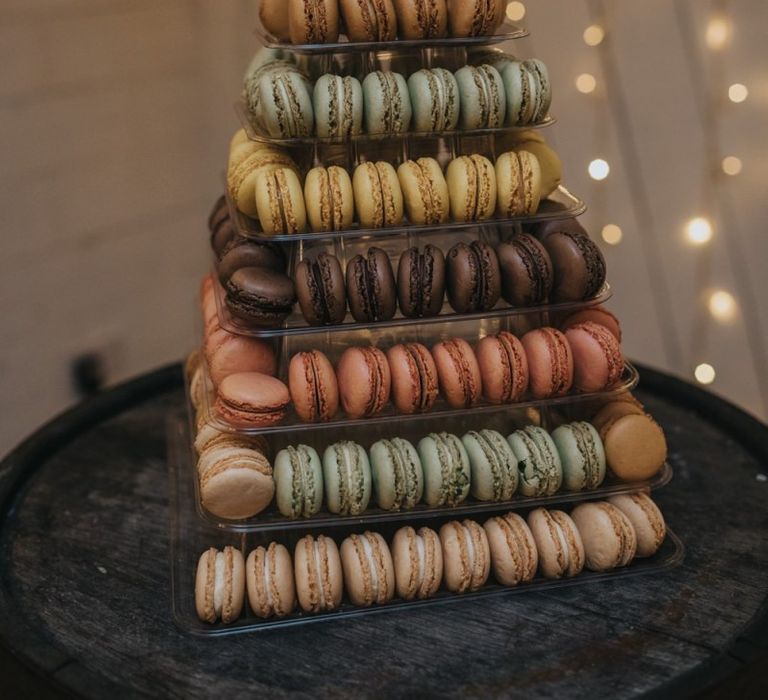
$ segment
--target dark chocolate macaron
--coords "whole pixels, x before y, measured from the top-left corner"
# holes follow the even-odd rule
[[[220,282],[224,285],[237,270],[250,267],[261,268],[268,268],[280,272],[285,272],[285,257],[281,249],[275,244],[250,241],[241,238],[236,244],[228,247],[225,251],[217,267]]]
[[[549,254],[541,242],[531,235],[523,233],[499,244],[497,252],[502,278],[502,297],[511,305],[517,307],[533,306],[545,303],[548,299],[553,285],[553,266]]]
[[[397,298],[394,277],[389,257],[383,250],[373,247],[368,250],[366,255],[357,255],[347,265],[346,276],[347,294],[350,310],[357,321],[363,323],[390,320],[396,312]]]
[[[458,313],[469,313],[491,310],[500,298],[501,290],[501,277],[498,259],[495,250],[489,245],[476,240],[469,244],[461,242],[453,246],[447,256],[447,284],[449,304]]]
[[[445,290],[445,257],[440,249],[428,244],[421,253],[417,247],[413,247],[403,252],[399,262],[397,284],[399,303],[402,314],[410,318],[437,316],[442,309]]]
[[[250,324],[265,327],[278,326],[291,312],[295,300],[294,283],[286,274],[264,267],[250,267],[237,270],[229,279],[226,285],[226,303],[232,315]]]
[[[549,254],[554,268],[554,281],[551,297],[552,302],[562,302],[579,301],[592,298],[601,290],[606,280],[606,264],[601,251],[588,235],[575,231],[564,231],[552,230],[541,239]]]
[[[294,275],[296,292],[302,313],[308,324],[315,326],[341,324],[346,316],[346,299],[343,275],[339,261],[335,256],[323,252],[313,258],[305,258],[298,263]]]
[[[220,259],[231,244],[237,237],[237,233],[230,218],[229,209],[225,197],[222,195],[217,201],[209,216],[208,223],[210,234],[210,243],[216,257]]]

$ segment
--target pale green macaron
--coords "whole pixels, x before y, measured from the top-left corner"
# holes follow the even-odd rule
[[[459,87],[453,74],[448,70],[440,68],[422,69],[411,75],[407,82],[413,111],[413,131],[420,133],[436,133],[455,130],[458,124],[460,112],[460,102]]]
[[[372,479],[370,465],[367,453],[360,445],[350,441],[342,441],[326,448],[323,458],[324,485],[328,510],[337,515],[357,515],[365,511],[371,498]]]
[[[323,493],[323,477],[320,457],[314,448],[304,445],[294,447],[290,446],[277,453],[273,468],[273,476],[275,483],[276,503],[281,514],[290,518],[310,517],[319,512],[322,505]]]
[[[455,78],[458,86],[460,99],[460,127],[465,130],[471,130],[503,127],[505,121],[507,104],[502,78],[497,69],[490,65],[485,64],[477,66],[464,66],[455,73]]]
[[[257,112],[254,116],[261,127],[273,138],[290,138],[312,136],[314,129],[314,112],[309,82],[301,73],[294,69],[268,71],[260,77],[257,88],[259,97]]]
[[[321,138],[330,138],[359,135],[362,131],[363,111],[363,94],[360,82],[355,77],[326,74],[320,77],[315,84],[313,94],[313,106],[315,122],[316,135]]]
[[[503,435],[493,430],[483,430],[479,431],[470,431],[461,438],[469,458],[471,467],[471,492],[474,497],[483,501],[507,501],[512,497],[518,487],[518,461],[516,455]]]
[[[414,508],[421,500],[424,488],[424,479],[420,457],[416,449],[409,441],[399,438],[381,440],[373,444],[370,450],[370,459],[374,491],[378,506],[385,510],[406,510]]]
[[[511,126],[522,126],[542,122],[548,114],[552,99],[551,86],[546,67],[540,60],[532,59],[521,62],[517,61],[510,62],[504,66],[501,73],[507,102],[507,124]]]
[[[403,133],[408,131],[411,125],[412,113],[411,99],[405,78],[400,74],[394,72],[377,71],[367,74],[362,83],[365,131],[369,134]]]
[[[424,501],[431,506],[454,506],[463,502],[469,493],[470,488],[471,472],[469,457],[463,444],[457,436],[447,433],[433,433],[419,441],[418,450],[424,473]]]
[[[509,435],[507,439],[518,460],[519,476],[519,487],[522,494],[528,496],[537,496],[552,495],[558,491],[562,483],[562,467],[560,457],[555,444],[550,435],[544,429],[533,426],[528,426]]]
[[[598,432],[590,423],[581,421],[559,426],[551,435],[560,455],[563,472],[563,484],[566,489],[572,491],[579,491],[587,489],[594,489],[600,486],[606,476],[606,458],[604,448]]]

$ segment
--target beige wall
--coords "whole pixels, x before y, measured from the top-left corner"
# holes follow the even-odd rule
[[[180,357],[195,341],[195,300],[198,278],[206,266],[205,215],[219,190],[227,140],[237,125],[231,106],[256,39],[251,34],[256,2],[243,0],[69,0],[6,0],[0,4],[0,208],[4,248],[0,261],[0,304],[3,322],[0,375],[4,409],[0,426],[0,453],[76,398],[69,378],[70,359],[88,350],[107,354],[111,383]],[[674,298],[669,300],[685,353],[684,361],[673,367],[665,354],[657,314],[650,302],[639,229],[634,219],[608,103],[600,96],[582,96],[572,87],[576,74],[587,71],[600,75],[596,50],[585,47],[580,33],[589,21],[586,3],[539,0],[528,3],[532,39],[512,48],[522,55],[538,55],[548,63],[555,87],[554,110],[560,121],[550,132],[563,157],[569,186],[594,205],[585,219],[596,233],[607,220],[622,224],[626,236],[621,246],[605,250],[616,295],[613,307],[625,322],[627,352],[635,358],[689,375],[693,362],[708,358],[720,372],[715,388],[756,412],[762,412],[741,318],[728,325],[713,325],[705,358],[698,358],[691,331],[700,256],[681,240],[681,222],[702,210],[702,133],[670,2],[611,3],[617,66],[628,97],[634,131],[641,146],[642,172],[651,192],[657,236],[663,243],[664,268]],[[765,185],[768,88],[765,69],[764,28],[768,23],[766,2],[732,2],[738,41],[722,60],[725,76],[750,85],[750,101],[725,110],[719,132],[728,149],[744,158],[744,174],[727,184],[737,204],[738,221],[729,222],[750,252],[749,264],[761,299],[768,297]],[[735,283],[720,235],[712,249],[712,278],[718,286],[734,289]],[[586,164],[598,152],[611,162],[614,172],[605,183],[594,184],[585,174]],[[687,0],[700,23],[710,3]]]

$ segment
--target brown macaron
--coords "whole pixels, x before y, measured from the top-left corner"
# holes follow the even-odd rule
[[[452,247],[447,256],[447,283],[448,299],[451,306],[457,313],[471,313],[491,310],[499,300],[501,292],[501,276],[498,259],[495,250],[489,245],[476,240],[468,244],[460,242]]]
[[[546,303],[549,298],[554,278],[552,262],[546,248],[533,236],[523,233],[497,245],[497,251],[502,280],[502,296],[512,307],[528,307]]]
[[[483,524],[489,544],[494,575],[499,583],[506,586],[513,586],[533,580],[538,567],[538,554],[536,543],[530,530],[524,519],[516,513],[511,512],[501,516],[491,518]]]
[[[541,240],[552,261],[554,272],[554,280],[551,296],[552,301],[557,303],[591,299],[599,293],[606,281],[606,264],[602,253],[597,245],[586,235],[573,230],[563,231],[554,230],[543,236]]]
[[[333,367],[327,357],[317,349],[295,354],[290,362],[288,384],[294,407],[300,418],[305,422],[324,422],[334,417],[338,411],[339,403],[339,393],[336,375]]]
[[[430,528],[423,527],[416,531],[413,527],[407,526],[396,531],[392,544],[392,551],[398,596],[404,600],[427,599],[436,594],[439,589],[443,576],[443,560],[441,543],[438,534]]]
[[[469,343],[461,338],[454,338],[436,344],[432,349],[432,353],[438,373],[440,389],[445,400],[453,408],[470,408],[478,402],[481,396],[482,386],[481,374],[477,359]]]
[[[321,252],[315,258],[305,258],[297,264],[294,274],[294,280],[296,293],[302,313],[307,323],[313,326],[336,325],[343,323],[347,309],[345,284],[341,266],[336,256]]]
[[[337,366],[337,378],[342,405],[349,418],[365,418],[373,416],[381,412],[389,400],[391,384],[391,375],[386,356],[380,349],[369,346],[347,348],[342,355]]]
[[[198,617],[205,622],[214,623],[219,619],[225,624],[235,621],[240,615],[243,606],[245,591],[244,561],[242,553],[233,547],[227,546],[221,551],[211,547],[201,555],[197,567],[195,583],[195,604]]]
[[[666,536],[666,526],[664,518],[660,510],[647,493],[643,492],[613,496],[608,499],[609,503],[620,510],[629,519],[635,531],[637,542],[636,557],[649,557],[654,555],[661,546]]]
[[[285,0],[288,6],[288,22],[290,41],[295,45],[333,43],[338,40],[339,32],[339,15],[338,0]]]
[[[446,36],[448,19],[446,4],[445,0],[392,0],[397,15],[398,35],[400,39],[409,40],[440,38]]]
[[[311,613],[316,613],[335,610],[341,603],[343,592],[343,576],[341,562],[337,545],[331,538],[319,534],[316,539],[307,534],[296,545],[294,557],[294,571],[297,597],[302,610]]]
[[[462,593],[478,591],[486,582],[490,573],[491,555],[488,540],[484,529],[473,520],[464,520],[463,522],[453,521],[444,524],[439,531],[443,554],[444,576],[446,588],[453,593]]]
[[[621,510],[606,501],[579,504],[572,512],[571,516],[579,530],[584,546],[587,568],[593,571],[601,572],[628,565],[634,557],[637,549],[637,538],[631,522]]]
[[[259,18],[264,28],[279,41],[283,42],[290,40],[289,23],[289,4],[284,0],[261,0],[259,8]]]
[[[254,614],[261,618],[282,617],[289,615],[294,610],[296,598],[292,557],[284,545],[273,542],[266,548],[261,546],[251,551],[246,562],[245,569],[246,585],[250,607]]]
[[[540,573],[547,579],[556,579],[575,576],[583,570],[585,559],[584,545],[579,530],[571,518],[562,511],[537,508],[529,513],[527,522],[537,547]]]
[[[493,34],[504,21],[506,4],[505,0],[447,0],[447,7],[451,37],[463,37],[484,36]]]
[[[346,590],[352,603],[358,606],[369,606],[375,603],[380,604],[385,603],[393,598],[395,593],[395,572],[391,554],[387,543],[380,534],[367,531],[361,535],[352,534],[343,541],[340,550]]]
[[[438,374],[434,359],[426,347],[418,343],[397,344],[388,350],[387,355],[391,376],[392,399],[398,411],[406,414],[421,413],[430,410],[438,395]]]
[[[370,247],[365,255],[356,255],[347,263],[346,276],[346,288],[350,311],[355,319],[361,323],[388,321],[395,315],[397,304],[397,294],[394,276],[390,260],[386,252],[380,248]]]
[[[490,404],[502,404],[520,401],[528,388],[529,376],[527,356],[520,340],[510,333],[503,331],[496,336],[487,336],[481,339],[476,348],[476,355],[481,374],[484,397]]]
[[[395,40],[397,26],[397,20],[392,0],[339,0],[339,7],[344,20],[347,36],[350,42],[383,42]]]
[[[421,253],[418,247],[412,247],[402,253],[398,264],[397,286],[398,296],[401,313],[407,318],[430,317],[438,315],[442,310],[445,292],[445,258],[441,250],[428,243]]]

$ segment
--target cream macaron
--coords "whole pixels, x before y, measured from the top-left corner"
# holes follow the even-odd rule
[[[349,229],[354,221],[354,198],[352,181],[347,171],[339,166],[315,167],[307,173],[304,184],[304,198],[307,216],[312,231],[320,232],[337,231]]]
[[[450,198],[447,183],[439,163],[435,159],[426,157],[415,160],[409,160],[400,165],[397,172],[402,190],[407,215],[411,224],[420,225],[431,225],[444,223],[448,222],[450,211]]]
[[[343,574],[338,548],[334,540],[323,535],[314,538],[310,535],[306,535],[296,545],[294,556],[294,571],[297,597],[301,608],[306,612],[317,613],[335,610],[341,603],[343,592]]]
[[[398,596],[404,600],[427,599],[436,594],[441,584],[443,576],[443,564],[442,547],[438,534],[430,528],[422,527],[418,531],[407,525],[396,532],[392,544],[392,551]]]
[[[440,537],[443,553],[444,577],[446,588],[453,593],[462,593],[478,591],[486,582],[490,573],[491,555],[488,540],[484,529],[477,523],[471,520],[463,521],[452,521],[443,525],[440,530]]]
[[[365,229],[375,229],[400,225],[403,219],[404,209],[403,194],[397,173],[392,165],[384,161],[374,162],[369,161],[361,164],[355,169],[352,182],[355,205],[361,227]]]
[[[258,617],[267,618],[274,616],[283,617],[290,614],[294,609],[296,598],[292,558],[284,545],[273,542],[266,547],[259,546],[249,554],[245,567],[246,588],[251,609]]]
[[[586,567],[593,571],[601,572],[628,565],[635,556],[637,548],[637,538],[631,521],[620,509],[609,503],[604,501],[579,504],[570,514],[577,526],[583,542],[586,556]]]
[[[307,228],[307,218],[303,191],[301,183],[295,171],[289,168],[283,167],[268,170],[262,169],[256,177],[255,183],[257,211],[264,234],[279,235],[305,233]]]
[[[660,510],[647,493],[637,491],[637,493],[617,495],[608,499],[609,503],[619,509],[630,521],[635,531],[637,543],[636,557],[649,557],[655,554],[662,544],[666,536],[666,526],[664,518]]]
[[[393,598],[395,593],[395,571],[390,549],[381,534],[365,531],[362,535],[352,534],[342,542],[340,553],[344,575],[346,591],[352,603],[358,606],[367,606],[385,603]]]
[[[541,198],[541,172],[538,160],[533,154],[527,151],[510,151],[499,156],[495,165],[497,189],[498,209],[499,215],[506,218],[533,214],[538,210]]]
[[[537,508],[529,513],[527,522],[537,547],[540,573],[547,579],[556,579],[575,576],[583,570],[585,562],[585,549],[579,530],[573,520],[562,511]]]
[[[497,203],[497,192],[496,175],[494,167],[490,160],[478,154],[457,157],[449,163],[446,173],[446,180],[449,193],[451,216],[456,221],[465,222],[486,220],[493,217]]]
[[[214,623],[219,619],[226,624],[233,622],[240,616],[244,602],[245,588],[244,562],[242,553],[233,547],[227,546],[221,551],[211,547],[201,555],[197,568],[195,584],[195,604],[198,617],[205,622]]]

